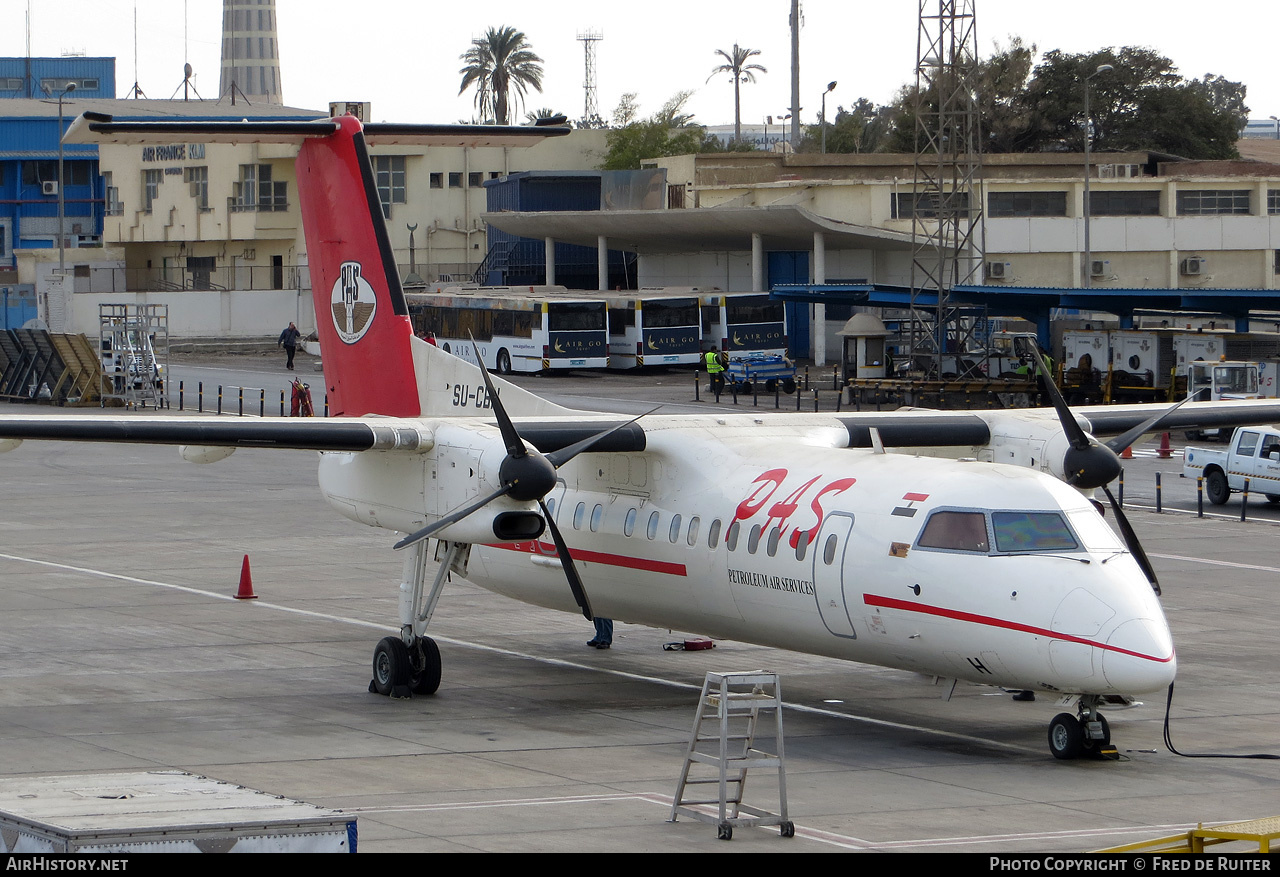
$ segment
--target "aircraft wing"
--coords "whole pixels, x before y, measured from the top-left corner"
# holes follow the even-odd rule
[[[1021,422],[1039,418],[1056,423],[1057,416],[1053,408],[1033,408],[971,411],[907,410],[836,415],[849,434],[849,447],[872,448],[870,430],[877,429],[885,446],[901,448],[983,446],[991,441],[993,424],[1004,418]],[[1280,399],[1187,403],[1171,412],[1159,427],[1159,431],[1174,431],[1225,428],[1280,423]],[[1173,408],[1168,403],[1079,407],[1070,410],[1087,422],[1088,431],[1098,437],[1118,436],[1150,419],[1153,415]]]
[[[32,415],[0,415],[0,440],[41,440],[202,446],[209,447],[299,449],[320,451],[427,450],[433,445],[430,421],[376,417],[352,418],[245,419],[225,416],[137,415],[59,413]],[[591,420],[556,420],[516,422],[517,433],[542,453],[550,453],[627,422],[619,419]],[[595,452],[641,451],[645,448],[644,429],[634,423],[622,427],[591,448]],[[477,418],[477,427],[493,423]]]

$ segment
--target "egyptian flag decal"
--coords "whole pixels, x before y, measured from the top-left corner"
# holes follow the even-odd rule
[[[905,504],[894,508],[892,512],[893,516],[913,517],[918,510],[914,504],[927,500],[929,495],[927,494],[908,492],[902,497]]]

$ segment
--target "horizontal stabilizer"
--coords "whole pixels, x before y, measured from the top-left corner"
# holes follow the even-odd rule
[[[84,113],[71,124],[63,140],[70,143],[168,144],[195,141],[206,143],[302,143],[305,139],[331,136],[339,131],[339,123],[332,119],[289,121],[267,121],[155,120],[123,119],[99,113]],[[366,139],[371,145],[388,144],[435,146],[529,146],[544,138],[567,135],[569,127],[555,127],[373,123],[362,126]]]

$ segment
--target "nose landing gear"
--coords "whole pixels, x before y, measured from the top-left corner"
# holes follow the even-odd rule
[[[1099,698],[1095,696],[1083,696],[1078,707],[1079,716],[1074,716],[1069,713],[1059,713],[1051,722],[1048,729],[1049,748],[1054,757],[1061,760],[1069,760],[1083,757],[1114,760],[1119,757],[1111,742],[1110,729],[1107,720],[1097,709]]]

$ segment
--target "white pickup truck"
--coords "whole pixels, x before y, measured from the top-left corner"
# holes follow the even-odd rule
[[[1192,478],[1203,476],[1207,496],[1212,504],[1221,505],[1227,502],[1231,493],[1244,491],[1247,480],[1250,493],[1263,493],[1271,503],[1280,503],[1280,426],[1273,425],[1264,427],[1238,428],[1226,450],[1187,446],[1184,453],[1183,477]]]

